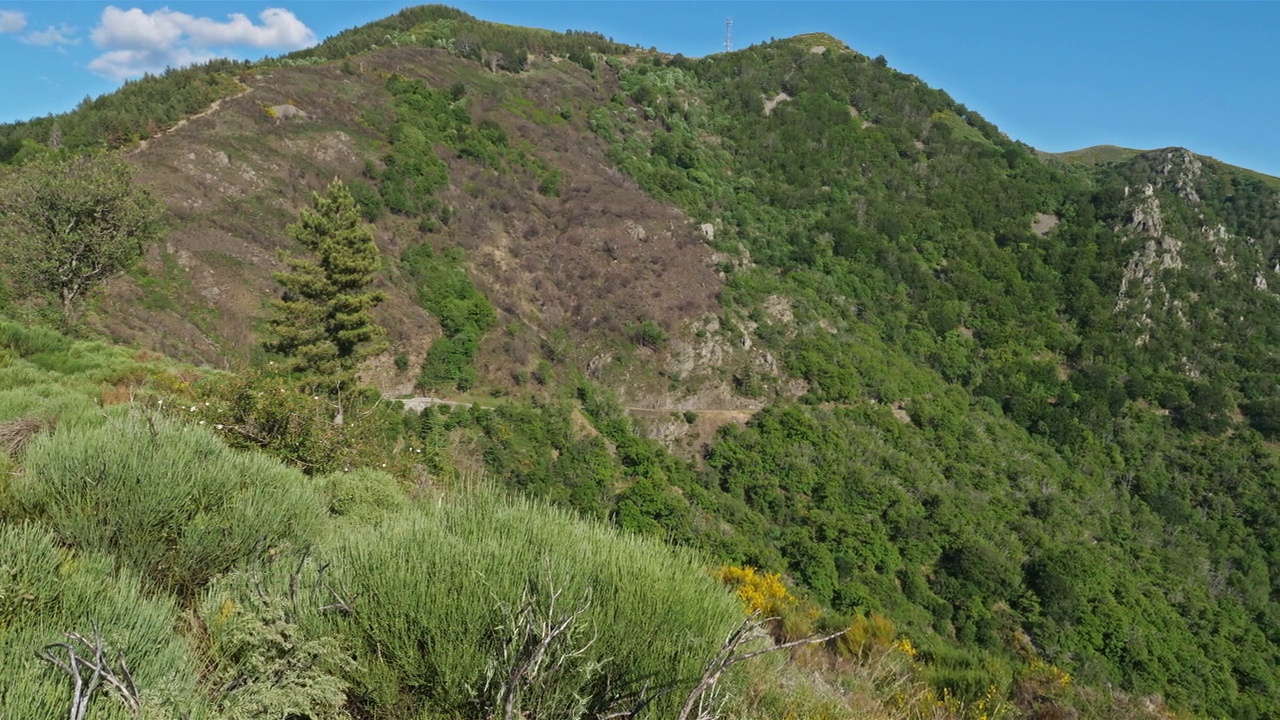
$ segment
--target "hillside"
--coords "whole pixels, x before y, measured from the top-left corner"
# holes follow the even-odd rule
[[[821,32],[698,59],[623,47],[593,33],[560,34],[482,23],[449,8],[423,7],[338,35],[314,49],[252,65],[214,64],[138,83],[61,118],[0,127],[0,157],[16,169],[34,157],[115,146],[168,211],[164,239],[92,300],[79,331],[238,374],[185,370],[181,382],[147,383],[148,394],[209,410],[221,443],[272,455],[313,478],[363,466],[386,468],[408,495],[460,492],[479,473],[511,492],[695,551],[705,564],[780,572],[808,609],[790,614],[778,639],[820,628],[855,628],[821,654],[791,656],[787,677],[822,677],[772,705],[730,705],[730,717],[1268,717],[1280,713],[1280,445],[1280,199],[1273,179],[1174,147],[1141,152],[1108,146],[1049,156],[1012,141],[970,108]],[[360,369],[372,389],[344,414],[370,420],[335,430],[307,379],[278,377],[262,342],[285,252],[298,251],[284,229],[334,177],[345,181],[374,232],[383,263],[375,285],[388,298],[374,310],[391,346]],[[357,718],[456,711],[461,686],[335,673],[350,690],[342,710]],[[183,111],[137,130],[154,92],[199,84]],[[438,397],[456,404],[402,416],[381,395]],[[45,306],[13,290],[0,311],[30,320]],[[5,522],[51,522],[44,514],[0,496]],[[353,562],[371,549],[324,541],[325,551]],[[56,152],[43,146],[56,119],[70,146]],[[342,630],[322,642],[378,644]],[[894,710],[892,686],[919,689]],[[396,532],[427,532],[406,519]]]
[[[1129,160],[1145,152],[1111,145],[1101,145],[1059,153],[1043,153],[1047,157],[1058,158],[1073,163],[1078,163],[1090,166],[1095,166]],[[1239,174],[1264,183],[1273,189],[1280,190],[1280,178],[1248,169],[1225,164],[1202,155],[1198,158],[1203,162],[1207,161],[1218,165],[1221,172],[1230,175]]]

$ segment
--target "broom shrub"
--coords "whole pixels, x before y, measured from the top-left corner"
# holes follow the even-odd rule
[[[66,633],[75,632],[91,639],[96,626],[100,631],[107,657],[113,662],[123,655],[141,697],[143,718],[176,717],[180,713],[199,711],[201,704],[195,692],[196,663],[190,642],[173,630],[181,614],[172,599],[147,595],[136,575],[126,571],[116,572],[112,558],[95,553],[73,553],[58,546],[53,531],[32,523],[0,524],[0,657],[6,675],[0,685],[0,719],[53,720],[67,717],[72,693],[70,676],[35,654],[50,643],[67,642]],[[89,717],[98,720],[117,720],[131,717],[124,704],[110,694],[105,683],[92,698]]]
[[[500,661],[510,642],[510,617],[526,603],[547,611],[555,593],[557,614],[582,608],[577,645],[595,639],[553,689],[562,698],[571,693],[583,698],[585,707],[598,712],[619,702],[673,688],[653,705],[654,717],[669,717],[699,678],[705,664],[742,617],[738,601],[716,585],[694,555],[596,523],[580,521],[568,512],[529,501],[505,499],[487,489],[422,505],[416,511],[396,516],[374,530],[341,536],[329,550],[331,587],[344,589],[354,611],[313,616],[344,638],[362,669],[352,685],[375,706],[469,717],[485,715],[482,696],[486,679],[505,672]]]
[[[205,430],[153,415],[135,414],[94,427],[59,427],[34,439],[26,450],[25,473],[11,485],[11,499],[22,514],[46,523],[72,548],[109,552],[159,587],[185,596],[259,549],[312,542],[326,513],[322,495],[310,479],[266,456],[233,451]]]

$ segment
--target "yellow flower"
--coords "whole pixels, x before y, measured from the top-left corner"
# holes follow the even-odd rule
[[[779,573],[759,573],[756,568],[748,566],[725,566],[716,571],[716,578],[731,589],[743,603],[747,613],[768,617],[778,616],[796,604],[796,600],[785,587]]]

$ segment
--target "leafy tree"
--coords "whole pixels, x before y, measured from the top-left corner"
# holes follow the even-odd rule
[[[314,257],[288,257],[289,271],[275,274],[275,280],[285,288],[281,298],[273,302],[277,315],[270,323],[268,349],[290,357],[290,370],[315,377],[334,392],[352,381],[356,364],[386,348],[382,330],[373,319],[370,310],[384,299],[384,293],[368,288],[380,266],[380,255],[374,240],[372,227],[361,220],[360,210],[347,187],[337,179],[322,193],[313,194],[314,209],[302,209],[299,221],[288,226],[287,232]]]
[[[134,169],[109,154],[63,160],[41,157],[11,175],[0,198],[0,255],[14,280],[28,292],[57,294],[65,322],[72,323],[79,314],[84,298],[95,286],[127,268],[141,256],[145,244],[159,236],[162,206],[144,189],[134,183]]]

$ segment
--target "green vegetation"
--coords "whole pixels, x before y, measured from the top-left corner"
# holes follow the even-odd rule
[[[363,223],[353,198],[342,182],[334,180],[323,195],[316,193],[313,197],[314,210],[304,209],[298,222],[287,227],[290,236],[316,257],[312,258],[288,257],[289,271],[275,274],[275,280],[286,288],[281,299],[274,301],[276,316],[268,330],[272,337],[267,348],[289,358],[289,369],[320,382],[330,392],[352,384],[357,363],[382,351],[387,345],[381,339],[384,332],[374,321],[369,311],[386,297],[382,292],[368,290],[382,262],[374,239],[372,226]]]
[[[342,32],[315,47],[286,55],[283,62],[341,59],[387,46],[420,46],[440,48],[464,58],[480,62],[492,71],[518,72],[524,69],[531,54],[552,54],[567,58],[589,70],[594,69],[596,54],[625,54],[630,47],[612,41],[595,32],[573,31],[562,33],[483,22],[462,11],[442,5],[426,5],[405,9],[385,19]]]
[[[77,153],[89,150],[121,147],[153,136],[171,127],[180,120],[202,111],[215,101],[229,96],[243,89],[238,77],[250,69],[250,63],[217,58],[203,64],[180,69],[169,69],[162,73],[127,82],[115,92],[93,99],[86,97],[73,111],[0,126],[0,164],[20,164],[46,153],[60,151]]]
[[[1061,664],[1084,684],[1164,696],[1199,713],[1263,718],[1280,699],[1270,673],[1280,640],[1271,630],[1277,606],[1265,590],[1277,570],[1270,520],[1249,513],[1271,502],[1277,462],[1274,445],[1275,322],[1214,324],[1214,317],[1275,318],[1273,299],[1251,288],[1255,271],[1227,272],[1223,252],[1202,240],[1219,223],[1227,236],[1263,242],[1236,255],[1263,274],[1280,232],[1274,194],[1262,183],[1164,150],[1103,168],[1093,177],[1047,165],[948,96],[854,53],[811,53],[806,43],[785,41],[704,59],[643,62],[619,71],[623,96],[591,113],[591,123],[617,163],[654,195],[675,202],[696,218],[715,221],[717,246],[736,255],[741,243],[757,266],[732,271],[721,301],[785,358],[787,371],[809,383],[801,406],[767,408],[743,430],[728,429],[707,449],[702,494],[685,492],[694,520],[704,513],[738,529],[713,542],[726,559],[788,572],[819,600],[844,613],[883,611],[906,628],[932,662],[934,683],[974,703],[993,685],[1012,698],[1027,648]],[[1187,238],[1182,259],[1191,270],[1163,278],[1173,296],[1145,319],[1123,310],[1122,272],[1145,240],[1127,225],[1145,184],[1154,183],[1165,232]],[[789,297],[796,320],[782,328],[758,309],[770,295]],[[1062,223],[1043,236],[1030,230],[1034,213],[1055,214]]]
[[[5,558],[0,577],[0,664],[6,669],[6,682],[0,686],[0,711],[4,716],[49,719],[66,717],[70,706],[71,680],[35,654],[53,644],[67,641],[66,633],[75,632],[91,638],[98,627],[109,657],[124,656],[135,686],[147,692],[146,711],[161,714],[179,712],[190,707],[175,699],[194,696],[198,665],[192,641],[172,631],[180,612],[172,598],[153,596],[143,590],[137,574],[116,568],[113,556],[92,552],[69,553],[51,530],[25,521],[0,523],[0,557]],[[89,717],[113,720],[132,717],[125,704],[109,696],[104,685]],[[93,657],[82,648],[77,648],[82,657]]]
[[[473,125],[465,86],[458,84],[446,90],[432,88],[423,82],[392,75],[385,85],[395,100],[396,120],[389,133],[391,151],[382,159],[386,167],[379,177],[379,188],[387,208],[402,215],[434,217],[441,209],[433,193],[448,184],[448,167],[438,153],[447,149],[455,157],[504,173],[525,173],[533,176],[541,195],[558,196],[563,178],[559,171],[534,154],[527,143],[513,144],[500,125],[489,119]]]
[[[55,531],[62,543],[74,550],[107,553],[160,588],[188,597],[208,581],[259,551],[286,544],[303,545],[312,540],[324,512],[314,492],[297,472],[264,457],[230,452],[204,429],[178,426],[163,418],[130,417],[110,426],[91,428],[62,428],[39,436],[26,448],[23,476],[11,485],[11,501],[21,515],[42,522]]]
[[[1280,713],[1280,514],[1280,396],[1275,288],[1280,206],[1268,180],[1177,150],[1100,152],[1046,161],[940,91],[816,35],[696,60],[627,52],[599,37],[493,26],[446,8],[424,7],[340,35],[277,65],[336,62],[377,45],[431,47],[481,64],[427,82],[390,75],[364,120],[386,139],[351,198],[329,199],[364,259],[350,268],[359,311],[291,327],[332,336],[318,358],[348,375],[365,351],[371,245],[358,217],[404,232],[454,234],[459,211],[436,197],[459,167],[469,175],[461,194],[480,198],[493,178],[574,200],[586,194],[497,120],[472,120],[481,102],[541,133],[593,130],[611,162],[651,195],[712,226],[724,276],[716,338],[770,362],[722,368],[723,387],[766,403],[745,425],[727,424],[687,461],[641,435],[597,367],[572,367],[565,327],[531,327],[517,390],[477,375],[479,342],[499,319],[449,237],[406,241],[400,269],[445,332],[426,355],[418,386],[439,393],[473,389],[508,393],[496,407],[435,407],[405,415],[370,389],[352,389],[339,403],[272,365],[234,375],[179,368],[152,356],[0,322],[0,548],[0,629],[0,654],[16,681],[0,689],[0,713],[31,706],[47,717],[66,715],[66,679],[32,653],[74,631],[130,658],[147,713],[219,718],[589,717],[656,695],[651,717],[672,717],[747,607],[782,616],[765,627],[775,641],[849,628],[829,646],[738,668],[726,678],[724,716],[746,718],[1272,717]],[[642,345],[611,356],[624,377],[642,355],[660,368],[688,340],[679,323],[639,318],[608,336],[574,335],[607,348]],[[525,84],[590,74],[593,86],[568,107],[545,102]],[[338,262],[299,236],[321,261],[296,263],[285,286],[300,299]],[[715,410],[664,413],[669,425],[704,425]],[[316,239],[330,234],[323,210],[294,227]],[[123,716],[124,695],[95,700],[106,717]],[[26,163],[45,150],[26,141],[8,159]],[[561,71],[527,59],[548,53],[571,59]],[[560,201],[542,198],[534,212],[545,222]]]
[[[0,650],[9,678],[0,692],[6,714],[35,718],[62,717],[72,704],[71,682],[37,651],[69,638],[82,657],[101,651],[115,680],[81,694],[93,717],[131,717],[130,702],[144,715],[245,718],[286,712],[320,718],[436,716],[465,717],[575,717],[649,702],[655,713],[669,714],[695,686],[708,659],[741,616],[736,600],[717,586],[695,555],[621,533],[538,503],[508,499],[493,490],[460,488],[415,504],[392,475],[365,468],[309,478],[264,455],[231,449],[215,436],[200,405],[155,412],[173,403],[178,367],[130,363],[117,350],[3,323],[6,388],[0,395],[0,435],[11,438],[17,426],[9,418],[43,418],[26,430],[30,442],[6,445],[4,457],[22,464],[16,482],[0,491],[0,628],[6,628]],[[123,377],[152,411],[130,402],[88,414],[52,398],[39,407],[17,408],[13,398],[56,389],[91,406]],[[89,353],[98,360],[73,371],[39,370],[34,361]],[[102,375],[109,364],[125,372]]]
[[[161,208],[148,192],[134,184],[135,171],[118,158],[107,156],[83,156],[69,160],[45,159],[36,160],[7,177],[0,201],[0,258],[9,270],[6,274],[22,295],[50,295],[59,304],[64,324],[74,324],[87,295],[101,283],[125,270],[140,258],[146,244],[159,236]]]
[[[433,343],[424,360],[417,386],[429,390],[468,390],[476,383],[475,359],[481,338],[496,323],[496,314],[488,299],[474,287],[462,262],[461,249],[453,248],[437,254],[425,243],[404,252],[402,265],[407,274],[417,285],[419,302],[438,319],[445,334]]]
[[[675,554],[656,543],[627,537],[537,505],[482,494],[438,505],[431,503],[380,527],[376,533],[353,535],[335,546],[333,585],[366,600],[362,615],[334,617],[329,624],[357,648],[356,663],[371,668],[355,685],[379,707],[417,709],[432,706],[464,713],[478,701],[485,716],[493,714],[510,666],[522,651],[520,623],[555,618],[555,622],[581,611],[563,640],[568,651],[586,650],[552,676],[529,686],[522,701],[540,717],[575,717],[634,704],[646,692],[680,688],[701,672],[704,663],[739,618],[740,610],[688,556]],[[673,698],[668,693],[653,710],[668,716]]]

